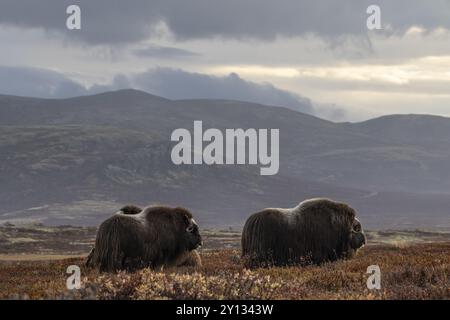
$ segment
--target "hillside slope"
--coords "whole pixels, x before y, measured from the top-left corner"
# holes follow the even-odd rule
[[[357,208],[371,227],[388,227],[394,223],[407,227],[449,227],[450,187],[450,119],[423,115],[388,116],[360,123],[335,123],[283,108],[236,101],[216,100],[185,100],[173,101],[134,90],[122,90],[91,96],[55,100],[0,96],[0,173],[2,180],[0,188],[0,221],[23,219],[42,220],[48,223],[96,224],[124,203],[144,204],[158,202],[187,206],[195,211],[199,221],[209,225],[240,225],[250,213],[267,206],[292,206],[307,197],[324,196],[348,201]],[[258,166],[174,166],[170,160],[170,134],[176,128],[192,129],[194,120],[202,120],[204,128],[280,128],[280,174],[270,177],[260,177]],[[430,128],[430,137],[425,129]]]

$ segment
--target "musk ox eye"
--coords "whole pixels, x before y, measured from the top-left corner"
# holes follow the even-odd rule
[[[355,223],[353,227],[353,231],[356,232],[361,232],[362,228],[361,229],[361,224],[359,223]]]
[[[186,230],[188,233],[192,233],[194,230],[195,229],[193,224],[189,225],[186,229]]]

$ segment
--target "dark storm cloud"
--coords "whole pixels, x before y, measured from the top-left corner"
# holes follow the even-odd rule
[[[165,97],[175,99],[193,99],[197,98],[216,99],[228,99],[255,102],[263,104],[288,107],[296,110],[310,113],[313,112],[311,102],[307,99],[287,91],[279,89],[270,84],[257,84],[243,79],[234,73],[224,77],[218,77],[166,68],[157,68],[144,73],[138,74],[132,77],[131,80],[135,87],[152,92],[156,92]]]
[[[49,30],[61,31],[69,37],[81,39],[90,43],[104,43],[133,42],[148,38],[156,33],[155,26],[164,21],[177,39],[190,39],[220,37],[243,39],[247,37],[263,39],[272,39],[278,36],[294,36],[312,33],[327,38],[333,38],[345,35],[367,35],[366,20],[366,8],[373,3],[381,6],[383,24],[392,26],[394,31],[402,32],[412,25],[418,25],[428,28],[445,27],[450,29],[450,0],[435,0],[431,2],[426,0],[344,0],[340,1],[326,0],[311,1],[307,0],[185,0],[181,1],[169,0],[136,0],[129,2],[118,0],[82,0],[76,1],[38,0],[1,0],[0,23],[29,27],[39,27]],[[65,29],[65,8],[71,4],[79,4],[82,9],[82,31],[69,31]]]
[[[269,84],[259,84],[244,80],[234,73],[224,77],[218,77],[166,68],[160,68],[152,69],[146,72],[132,75],[119,75],[114,78],[111,84],[103,85],[93,85],[89,89],[57,72],[39,69],[8,67],[0,67],[0,94],[48,98],[63,98],[97,93],[127,88],[133,88],[143,90],[164,97],[174,99],[208,98],[213,99],[226,99],[246,101],[278,106],[284,106],[299,111],[313,113],[313,108],[309,100],[284,90],[279,89]]]

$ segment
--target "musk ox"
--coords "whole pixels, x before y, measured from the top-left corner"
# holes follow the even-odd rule
[[[196,250],[191,250],[193,251],[188,251],[180,256],[177,260],[176,265],[176,266],[181,267],[181,266],[196,267],[201,267],[202,263],[200,255],[198,251]],[[134,205],[127,205],[123,207],[119,210],[124,214],[137,214],[143,210],[139,207]]]
[[[327,199],[318,198],[304,201],[292,209],[269,208],[250,216],[245,224],[242,235],[242,254],[247,267],[283,266],[301,264],[318,264],[329,261],[351,257],[366,241],[360,222],[355,217],[355,210],[345,204]]]
[[[98,267],[101,272],[112,272],[120,270],[133,270],[145,267],[158,268],[168,266],[176,266],[188,261],[189,253],[201,246],[202,242],[198,226],[188,210],[180,207],[174,208],[163,206],[150,206],[141,210],[135,206],[126,206],[102,223],[98,230],[95,245],[88,257],[86,264],[92,267]]]
[[[202,263],[200,255],[198,251],[196,250],[191,250],[193,251],[188,251],[183,254],[177,259],[176,266],[181,267],[181,266],[196,267],[201,267]],[[137,214],[143,210],[139,207],[135,205],[127,205],[118,210],[124,214],[128,214],[130,215]],[[93,248],[91,252],[93,252]],[[88,257],[88,261],[90,260]]]

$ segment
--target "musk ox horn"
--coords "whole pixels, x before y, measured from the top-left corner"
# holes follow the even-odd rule
[[[254,214],[249,217],[245,224],[242,235],[242,253],[245,263],[249,267],[280,266],[311,263],[318,264],[328,261],[334,261],[338,259],[351,257],[355,251],[365,244],[366,240],[360,223],[355,217],[355,210],[345,204],[327,199],[318,198],[304,201],[294,208],[290,209],[270,208]]]
[[[169,266],[176,266],[182,257],[187,257],[188,253],[196,249],[202,242],[198,226],[193,219],[192,215],[186,208],[172,208],[164,206],[149,206],[136,213],[131,213],[139,209],[122,210],[106,220],[99,227],[96,238],[95,245],[87,259],[86,264],[93,267],[98,267],[100,271],[111,272],[125,269],[130,270],[146,267],[158,268]]]

